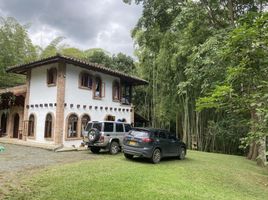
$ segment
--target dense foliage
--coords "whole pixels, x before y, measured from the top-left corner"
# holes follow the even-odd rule
[[[135,2],[144,6],[143,14],[133,31],[133,37],[137,45],[136,54],[139,59],[138,68],[139,74],[151,82],[149,87],[137,92],[144,96],[145,102],[142,98],[137,99],[140,110],[143,114],[149,117],[152,122],[152,126],[169,128],[175,130],[190,147],[196,147],[200,150],[239,154],[244,152],[238,147],[243,139],[242,146],[245,148],[267,134],[266,107],[265,103],[267,82],[268,40],[267,28],[268,22],[267,1],[213,0],[187,1],[173,0],[136,0]],[[129,0],[124,1],[131,4]]]
[[[20,84],[24,82],[25,78],[22,76],[11,74],[7,74],[5,71],[7,66],[12,66],[16,64],[28,62],[36,58],[37,56],[35,48],[32,43],[28,36],[27,30],[27,26],[23,26],[18,23],[15,19],[10,17],[6,18],[0,17],[0,42],[1,46],[0,51],[0,87],[6,87],[15,85]]]

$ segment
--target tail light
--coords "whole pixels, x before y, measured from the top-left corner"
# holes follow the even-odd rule
[[[149,138],[143,138],[142,141],[146,143],[149,143],[155,141],[153,139]]]
[[[100,136],[99,142],[103,143],[104,141],[104,136]]]

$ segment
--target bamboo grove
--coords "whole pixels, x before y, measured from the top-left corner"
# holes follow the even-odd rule
[[[175,0],[138,0],[134,3],[143,5],[143,14],[132,32],[136,47],[136,54],[138,60],[137,68],[138,74],[150,82],[150,86],[137,90],[136,101],[140,112],[149,118],[153,127],[164,127],[175,131],[187,143],[189,147],[204,151],[219,152],[231,154],[243,154],[249,151],[249,158],[256,159],[260,144],[267,132],[267,105],[266,100],[268,60],[268,33],[267,28],[268,24],[267,1],[213,0],[187,1]],[[132,1],[124,1],[128,4]]]

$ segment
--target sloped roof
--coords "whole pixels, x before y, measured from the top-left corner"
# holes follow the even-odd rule
[[[78,59],[57,54],[57,55],[39,60],[32,62],[24,64],[16,65],[9,68],[5,71],[20,74],[26,74],[26,72],[30,69],[44,65],[45,65],[58,62],[62,62],[72,64],[86,69],[103,73],[118,77],[125,81],[130,83],[134,85],[144,85],[149,83],[147,81],[137,77],[133,76],[108,68],[103,65],[95,63],[86,62]]]

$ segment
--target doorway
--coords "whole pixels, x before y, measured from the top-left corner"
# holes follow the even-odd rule
[[[3,113],[1,117],[1,121],[0,132],[0,137],[6,135],[7,120],[7,114]]]
[[[13,138],[18,138],[19,136],[19,121],[20,119],[19,114],[16,113],[14,116],[13,123]]]

